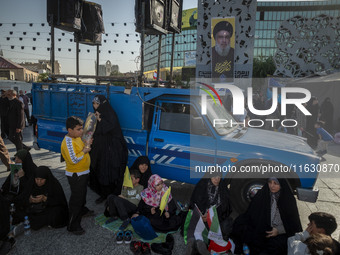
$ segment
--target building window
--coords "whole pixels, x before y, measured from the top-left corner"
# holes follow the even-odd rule
[[[264,19],[264,11],[261,11],[260,14],[260,20],[263,21]]]

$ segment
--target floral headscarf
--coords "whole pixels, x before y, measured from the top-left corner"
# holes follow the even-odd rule
[[[144,189],[141,193],[141,196],[144,202],[148,205],[154,207],[158,207],[164,194],[168,189],[168,188],[163,182],[162,187],[163,188],[159,191],[156,190],[156,186],[164,181],[162,179],[159,175],[155,174],[149,178],[148,184],[148,188]],[[168,203],[170,202],[172,198],[171,193],[169,196]],[[166,206],[166,211],[168,207],[169,206]]]

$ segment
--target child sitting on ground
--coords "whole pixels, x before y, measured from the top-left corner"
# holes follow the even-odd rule
[[[140,193],[142,192],[143,186],[139,184],[141,173],[136,169],[131,169],[130,174],[133,186],[133,188],[123,186],[122,189],[121,194],[118,196],[112,194],[108,196],[106,204],[106,208],[104,214],[105,216],[110,217],[106,222],[106,224],[110,223],[118,219],[118,216],[124,222],[120,228],[122,231],[126,228],[130,221],[130,217],[137,211],[137,207],[141,199]]]
[[[148,182],[148,188],[144,189],[141,193],[141,200],[138,206],[138,214],[143,215],[149,219],[152,226],[156,231],[163,232],[176,231],[181,225],[183,218],[185,214],[176,215],[177,207],[170,193],[167,204],[163,213],[161,213],[160,208],[161,199],[168,188],[163,182],[162,178],[158,175],[154,174],[150,178]]]
[[[288,239],[288,255],[310,255],[308,254],[315,255],[330,255],[334,254],[333,249],[334,244],[332,238],[326,234],[314,233],[310,237],[307,229],[306,231],[298,233]]]

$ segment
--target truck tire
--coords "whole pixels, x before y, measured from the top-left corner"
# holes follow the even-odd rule
[[[234,210],[235,211],[239,214],[244,213],[248,207],[249,204],[252,198],[256,195],[257,191],[261,189],[266,182],[268,180],[264,178],[258,179],[260,178],[252,179],[245,179],[235,178],[231,180],[230,187],[230,193],[231,203]]]

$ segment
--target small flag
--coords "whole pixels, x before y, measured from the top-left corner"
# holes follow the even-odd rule
[[[183,230],[184,236],[184,240],[187,244],[187,240],[191,238],[195,238],[196,240],[200,240],[206,242],[204,243],[208,244],[208,231],[203,221],[201,212],[200,211],[196,205],[194,209],[189,211],[184,225],[184,232]]]
[[[159,206],[161,213],[161,215],[160,213],[161,216],[168,202],[169,197],[171,192],[171,187],[169,187],[165,193],[163,195],[161,200],[160,207]]]
[[[207,221],[210,231],[209,229],[208,237],[210,241],[208,249],[211,252],[215,252],[219,253],[226,252],[230,250],[234,253],[235,245],[231,239],[228,240],[228,242],[224,240],[222,234],[218,217],[216,206],[213,206],[208,210]]]
[[[125,172],[124,175],[124,180],[123,185],[124,187],[128,187],[133,188],[133,186],[129,170],[130,169],[126,166]]]

